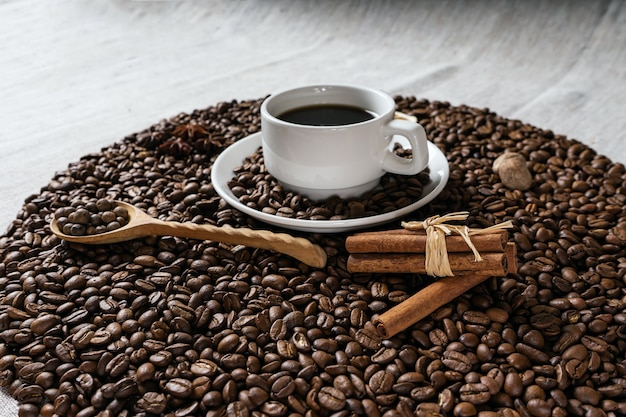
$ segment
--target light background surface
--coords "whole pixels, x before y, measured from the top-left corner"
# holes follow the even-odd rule
[[[25,198],[47,184],[54,172],[65,169],[69,163],[166,118],[225,101],[259,98],[287,87],[324,82],[363,84],[393,93],[487,108],[507,118],[517,119],[580,141],[617,162],[626,163],[626,2],[620,0],[574,1],[275,1],[49,1],[3,0],[0,9],[0,235],[15,217]],[[0,398],[0,416],[16,416],[16,404],[6,396]]]

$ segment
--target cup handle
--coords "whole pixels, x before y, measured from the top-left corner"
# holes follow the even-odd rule
[[[409,141],[412,151],[412,159],[403,158],[397,155],[391,150],[388,149],[386,154],[383,159],[382,168],[387,172],[404,175],[414,175],[422,171],[427,167],[429,159],[428,144],[426,134],[424,129],[420,124],[403,120],[394,119],[385,125],[384,130],[385,137],[390,137],[394,135],[399,135],[404,137]]]

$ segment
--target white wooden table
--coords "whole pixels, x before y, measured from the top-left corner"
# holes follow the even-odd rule
[[[0,4],[0,221],[0,234],[15,217],[25,198],[47,183],[55,171],[67,168],[67,164],[167,117],[227,100],[257,98],[286,87],[323,82],[356,83],[380,88],[392,93],[489,108],[502,116],[518,119],[583,142],[615,161],[626,163],[626,2],[621,0],[520,2],[494,1],[300,1],[192,1],[188,2],[3,0]],[[16,403],[5,395],[0,402],[0,416],[16,415]]]

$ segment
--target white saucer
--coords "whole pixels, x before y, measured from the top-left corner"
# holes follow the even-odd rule
[[[291,218],[286,218],[262,212],[242,204],[232,192],[227,183],[234,177],[234,169],[242,164],[245,158],[254,154],[261,145],[261,133],[257,132],[236,142],[224,150],[215,161],[212,170],[211,179],[215,190],[225,201],[233,207],[257,219],[272,225],[299,231],[319,233],[329,233],[342,232],[370,227],[386,223],[401,217],[425,205],[431,201],[444,189],[449,177],[449,168],[447,160],[442,152],[432,143],[428,142],[429,157],[430,181],[424,186],[422,195],[420,199],[409,205],[388,213],[361,218],[341,220],[307,220]]]

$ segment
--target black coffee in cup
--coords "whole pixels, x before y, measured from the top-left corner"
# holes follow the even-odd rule
[[[348,125],[362,122],[373,119],[376,115],[361,108],[343,105],[318,105],[295,108],[283,113],[277,117],[281,120],[296,124],[318,126],[335,126]]]

